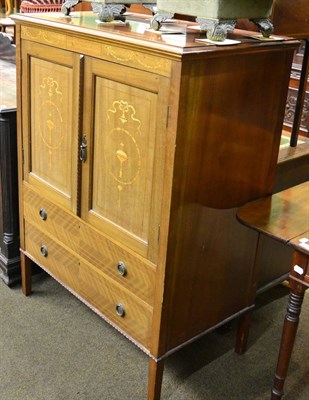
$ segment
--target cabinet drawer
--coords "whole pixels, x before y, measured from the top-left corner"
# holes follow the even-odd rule
[[[80,269],[80,281],[79,294],[107,317],[111,322],[115,324],[120,328],[128,335],[149,350],[152,320],[153,311],[152,307],[138,298],[138,297],[124,289],[119,285],[106,277],[103,273],[87,263],[81,262]]]
[[[35,227],[26,222],[25,227],[26,238],[25,247],[26,252],[39,264],[45,268],[54,276],[84,299],[92,306],[99,311],[106,317],[108,321],[116,325],[128,335],[145,347],[149,347],[149,340],[150,328],[152,320],[152,307],[135,296],[107,277],[99,270],[87,263],[81,261],[66,249]]]
[[[79,285],[79,276],[80,270],[78,258],[74,256],[65,249],[32,225],[26,222],[25,227],[25,249],[28,254],[30,254],[34,261],[45,268],[60,281],[74,290],[77,290]]]
[[[36,226],[42,231],[55,238],[68,247],[82,258],[92,264],[100,270],[134,293],[152,306],[153,302],[156,266],[139,256],[127,251],[110,240],[76,216],[68,212],[42,197],[35,191],[31,189],[26,183],[23,188],[24,202],[24,214],[25,220]]]
[[[95,266],[99,270],[111,277],[150,305],[153,305],[154,298],[155,276],[155,267],[148,264],[140,257],[126,251],[119,246],[114,244],[84,222],[80,228],[80,238],[78,251],[83,258]]]
[[[79,223],[78,219],[53,203],[29,188],[28,184],[23,184],[23,194],[24,216],[25,220],[38,227],[41,231],[45,231],[48,235],[54,237],[73,250],[77,247],[77,243],[79,240]]]

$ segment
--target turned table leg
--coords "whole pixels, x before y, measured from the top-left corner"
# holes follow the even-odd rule
[[[301,123],[303,108],[304,103],[306,94],[306,87],[309,71],[309,41],[307,38],[305,41],[305,50],[303,60],[303,62],[299,84],[298,94],[296,104],[294,118],[291,135],[290,144],[291,147],[297,147],[298,134]]]
[[[304,296],[305,289],[306,288],[302,287],[303,290],[299,293],[292,290],[289,296],[287,311],[284,323],[279,354],[276,372],[274,382],[271,393],[271,400],[278,400],[282,398],[283,392],[283,388],[286,377],[297,331],[299,320],[299,316],[301,311],[301,307]]]
[[[22,292],[27,296],[31,293],[31,289],[32,269],[32,264],[31,260],[22,253],[21,254],[20,260],[21,266],[22,288]]]
[[[160,400],[162,383],[163,378],[164,362],[163,360],[157,361],[150,359],[149,362],[148,384],[148,400]]]

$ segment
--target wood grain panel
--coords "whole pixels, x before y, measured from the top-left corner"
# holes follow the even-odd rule
[[[74,251],[78,248],[79,244],[78,244],[80,233],[80,224],[77,217],[66,212],[66,211],[33,190],[29,184],[24,183],[22,188],[23,194],[23,206],[25,219],[32,224],[37,226],[40,230],[45,232],[59,240]],[[46,213],[46,218],[44,221],[40,215],[41,211]]]
[[[154,158],[155,136],[155,122],[156,98],[155,94],[136,89],[101,78],[97,78],[96,85],[96,114],[94,138],[92,211],[111,223],[119,226],[131,234],[136,236],[142,241],[147,243],[149,239],[149,213],[151,197],[152,179],[152,167]]]
[[[121,64],[151,72],[168,77],[171,73],[171,61],[167,59],[162,57],[158,57],[145,53],[129,50],[125,48],[102,44],[102,56],[106,59]]]
[[[237,217],[247,226],[253,226],[258,231],[270,236],[275,236],[277,240],[285,243],[292,238],[297,236],[301,232],[305,232],[309,230],[309,180],[301,184],[267,197],[256,202],[243,206],[237,214]],[[293,197],[293,202],[289,200]],[[278,215],[282,215],[279,220]]]
[[[181,92],[183,100],[179,115],[179,132],[177,140],[177,170],[181,173],[175,177],[177,186],[184,188],[187,192],[175,194],[175,200],[202,204],[207,207],[227,209],[242,205],[246,202],[271,193],[275,175],[275,170],[282,128],[284,109],[283,104],[278,99],[286,98],[289,78],[287,74],[289,70],[285,65],[290,65],[292,53],[264,52],[264,53],[232,55],[226,58],[213,58],[205,62],[187,63],[183,66],[183,78]],[[272,80],[272,90],[269,90],[269,80]]]
[[[81,256],[90,262],[99,269],[114,279],[119,283],[130,290],[139,297],[149,304],[153,306],[154,299],[155,279],[156,271],[155,267],[148,262],[137,255],[124,250],[119,246],[117,246],[107,239],[106,239],[97,231],[85,224],[81,224],[79,250]],[[119,275],[117,267],[119,262],[124,263],[127,273],[123,276]]]
[[[22,91],[30,96],[23,96],[24,108],[23,119],[25,138],[24,149],[24,178],[43,191],[56,201],[72,211],[77,210],[77,168],[78,146],[79,116],[79,83],[80,59],[79,55],[39,45],[34,43],[26,42],[23,48],[23,72],[26,77]]]
[[[134,293],[149,304],[153,304],[155,277],[156,271],[155,266],[151,264],[137,255],[125,250],[84,222],[77,217],[69,213],[46,199],[31,189],[28,185],[24,184],[23,190],[24,200],[24,215],[26,220],[37,227],[42,231],[55,238],[67,246],[79,256],[92,263],[98,269]],[[127,271],[126,276],[121,276],[118,271],[117,267],[119,260],[125,264]],[[40,213],[41,208],[45,210],[47,216],[46,220],[41,220]]]
[[[165,277],[166,320],[168,325],[167,346],[171,348],[244,310],[251,302],[249,292],[250,285],[255,285],[253,267],[257,235],[249,233],[238,224],[235,215],[237,207],[249,201],[271,193],[274,181],[276,162],[279,146],[285,105],[282,99],[286,97],[289,78],[289,67],[293,52],[261,52],[233,55],[223,58],[212,58],[205,61],[184,62],[182,66],[181,101],[178,117],[178,129],[176,143],[172,200],[167,261],[167,273]]]
[[[51,30],[47,30],[23,26],[21,31],[22,39],[26,39],[35,42],[48,45],[60,47],[67,50],[81,53],[82,54],[92,56],[114,62],[121,65],[125,65],[154,73],[168,77],[171,73],[171,61],[166,58],[156,56],[143,52],[130,50],[124,46],[116,46],[109,43],[94,43],[93,40],[81,38],[77,41],[75,35],[65,35]]]
[[[43,266],[47,269],[62,282],[74,290],[78,289],[80,277],[80,270],[78,258],[61,246],[30,224],[26,222],[25,227],[25,251],[29,253],[38,264]],[[42,255],[41,250],[42,245],[46,247],[48,254],[46,257]]]
[[[130,336],[142,345],[147,348],[149,344],[150,330],[152,318],[152,308],[148,305],[118,285],[114,283],[98,270],[89,264],[81,261],[65,248],[55,241],[30,224],[26,223],[25,229],[26,237],[26,244],[25,251],[29,253],[36,262],[41,265],[54,276],[100,311],[105,316],[123,330]],[[125,316],[119,316],[116,311],[116,305],[121,304],[125,310]],[[44,245],[49,253],[45,256],[42,255],[41,249]]]
[[[87,137],[89,156],[83,167],[83,188],[84,198],[88,197],[88,203],[82,203],[82,217],[87,221],[144,256],[149,256],[148,248],[152,246],[154,263],[158,241],[161,196],[160,181],[162,177],[164,136],[167,114],[167,100],[160,88],[165,86],[162,77],[122,67],[101,61],[85,59],[86,95],[84,113],[85,117],[84,132]],[[126,83],[130,75],[129,84]]]
[[[21,26],[21,38],[24,39],[43,44],[62,47],[65,45],[66,41],[66,37],[65,35],[60,33],[56,33],[50,30],[48,31],[44,30],[46,29],[41,29],[32,27]]]
[[[250,292],[252,288],[253,266],[256,248],[257,236],[256,232],[250,232],[238,223],[236,219],[236,209],[226,210],[207,208],[197,204],[190,204],[179,210],[178,219],[183,228],[178,232],[172,232],[173,247],[175,247],[174,259],[172,260],[169,253],[167,264],[175,266],[173,280],[170,281],[170,269],[166,278],[173,286],[174,290],[172,302],[169,307],[168,347],[172,348],[198,334],[215,326],[226,319],[244,309],[248,306]],[[237,254],[234,253],[237,247]]]
[[[120,287],[114,284],[108,279],[97,269],[90,265],[82,262],[80,266],[80,271],[79,294],[92,304],[108,318],[121,328],[130,336],[136,340],[145,347],[149,349],[149,342],[151,333],[152,311],[151,307]],[[124,308],[126,314],[122,317],[116,314],[116,307],[120,303]]]
[[[274,0],[273,8],[272,21],[274,25],[274,30],[275,34],[280,35],[287,35],[302,39],[309,38],[309,25],[308,21],[309,15],[309,4],[308,0],[295,0],[292,2],[289,0]]]

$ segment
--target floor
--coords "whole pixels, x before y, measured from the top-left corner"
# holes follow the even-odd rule
[[[15,54],[16,53],[15,46],[11,42],[10,38],[6,35],[0,32],[0,87],[2,88],[0,92],[0,108],[3,109],[16,108],[16,77]]]
[[[6,16],[6,12],[5,8],[0,8],[0,21],[1,19],[5,19],[7,18]],[[11,27],[7,27],[5,31],[7,33],[13,37],[14,30],[15,29]]]
[[[4,109],[16,108],[16,72],[15,65],[5,61],[0,60],[0,87],[6,90],[1,90],[0,95],[0,109]]]

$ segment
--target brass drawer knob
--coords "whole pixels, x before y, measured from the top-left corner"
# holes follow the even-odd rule
[[[48,255],[48,251],[46,246],[44,245],[42,245],[40,249],[40,251],[42,255],[42,256],[47,257]]]
[[[120,261],[119,261],[117,265],[117,268],[118,272],[121,276],[125,276],[127,273],[127,268],[124,262]]]
[[[123,305],[121,304],[117,304],[116,307],[116,312],[118,316],[123,317],[125,316],[125,309]]]
[[[47,213],[45,209],[43,208],[42,207],[39,211],[39,213],[40,217],[43,221],[47,219]]]

